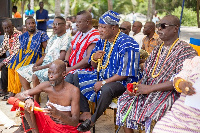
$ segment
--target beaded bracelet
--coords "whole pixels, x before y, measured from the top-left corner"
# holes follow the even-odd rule
[[[91,57],[91,59],[94,63],[98,63],[98,61],[96,59],[95,61],[93,57],[95,53],[93,53]]]
[[[175,88],[177,92],[182,93],[182,91],[179,87],[180,82],[185,81],[184,79],[178,79],[175,83]]]

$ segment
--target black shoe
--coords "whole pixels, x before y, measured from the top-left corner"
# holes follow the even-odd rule
[[[78,126],[77,130],[81,132],[85,132],[88,131],[92,128],[91,124],[91,120],[87,119],[85,121]]]

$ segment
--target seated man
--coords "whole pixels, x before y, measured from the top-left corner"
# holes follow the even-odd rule
[[[18,93],[15,97],[20,99],[21,101],[25,101],[25,117],[29,124],[30,128],[32,128],[32,132],[35,133],[51,133],[49,132],[58,133],[78,133],[76,125],[77,127],[79,120],[80,103],[79,105],[80,97],[80,91],[78,88],[71,84],[64,81],[65,72],[66,66],[64,62],[60,60],[56,60],[49,66],[48,73],[49,81],[44,82],[40,84],[36,87],[32,89],[24,91],[25,92]],[[35,105],[31,96],[32,96],[41,92],[46,92],[50,100],[46,103],[48,108],[44,109],[43,108],[44,112],[34,111],[30,111],[30,107],[36,106],[40,106],[35,101]]]
[[[120,18],[119,14],[113,11],[109,10],[100,17],[98,29],[99,29],[100,37],[101,38],[97,43],[91,54],[92,55],[89,60],[94,68],[97,68],[97,60],[102,59],[100,64],[101,70],[99,73],[99,81],[97,81],[97,70],[91,71],[82,70],[75,74],[74,79],[75,86],[79,87],[81,91],[80,110],[84,113],[80,116],[80,120],[85,120],[78,128],[79,131],[85,131],[89,130],[103,113],[110,104],[113,98],[121,95],[126,89],[124,86],[129,82],[133,82],[138,80],[137,73],[138,75],[139,53],[139,45],[135,42],[133,38],[119,31],[119,24]],[[95,113],[91,116],[87,100],[94,102],[97,97],[98,101]]]
[[[121,32],[125,33],[125,34],[129,35],[129,34],[131,30],[131,23],[127,21],[125,21],[120,25],[119,29],[120,27]]]
[[[91,52],[95,46],[97,41],[99,40],[99,33],[97,29],[93,28],[92,23],[92,17],[90,13],[90,12],[83,10],[85,11],[80,11],[77,15],[76,20],[76,24],[78,32],[75,34],[74,38],[71,43],[70,47],[65,57],[65,60],[67,64],[66,72],[68,73],[65,79],[65,81],[66,81],[73,84],[73,73],[74,73],[77,72],[72,70],[81,69],[92,70],[92,69],[88,63],[88,60],[90,56]]]
[[[172,104],[179,98],[179,94],[175,91],[172,83],[170,80],[173,76],[175,74],[180,72],[182,68],[184,60],[192,58],[198,54],[190,45],[183,41],[179,40],[178,36],[178,32],[180,24],[179,19],[175,16],[171,15],[167,15],[162,19],[158,25],[158,34],[163,43],[155,47],[151,53],[151,54],[147,59],[144,66],[144,72],[143,70],[144,75],[138,85],[133,85],[139,89],[136,92],[136,94],[127,90],[123,95],[119,97],[118,102],[117,116],[116,125],[123,125],[122,121],[124,118],[128,109],[133,101],[133,105],[128,115],[124,124],[124,129],[126,133],[133,132],[133,129],[138,129],[140,125],[145,125],[146,132],[150,132],[154,125],[152,124],[159,120],[163,116],[164,116],[167,111],[171,109]]]
[[[133,36],[134,40],[139,44],[139,48],[140,50],[143,44],[143,39],[145,36],[141,31],[142,27],[142,23],[139,21],[135,21],[132,26]]]
[[[49,39],[48,35],[44,32],[37,30],[36,31],[36,26],[35,19],[31,17],[28,17],[25,22],[26,28],[27,28],[27,32],[26,32],[19,37],[20,45],[18,52],[12,58],[8,64],[7,66],[8,68],[8,91],[12,92],[13,94],[11,95],[13,95],[20,92],[21,90],[22,85],[21,85],[19,77],[17,72],[15,71],[18,69],[23,66],[29,65],[30,64],[34,64],[38,59],[42,57],[42,50],[46,48],[47,40]]]
[[[183,133],[183,132],[187,133],[191,132],[195,133],[200,132],[200,109],[192,107],[189,106],[185,104],[185,100],[188,94],[189,95],[194,95],[197,91],[193,86],[194,82],[199,84],[200,78],[200,56],[196,56],[192,59],[187,59],[183,64],[183,68],[181,72],[180,70],[180,73],[176,75],[173,81],[174,87],[175,87],[177,92],[181,93],[181,95],[179,99],[174,103],[171,109],[171,111],[167,112],[164,117],[162,117],[160,121],[157,122],[153,131],[155,133],[167,133],[172,132]],[[196,101],[197,106],[199,103],[199,101]],[[200,89],[200,88],[196,88],[196,89]]]
[[[35,87],[41,82],[48,81],[48,69],[50,65],[54,60],[59,59],[64,60],[66,52],[69,46],[70,38],[70,37],[66,32],[65,28],[66,23],[64,18],[60,16],[54,18],[53,27],[54,34],[49,40],[45,51],[45,55],[44,55],[34,64],[28,65],[20,68],[16,71],[19,73],[20,80],[24,89],[27,90],[31,88],[30,86],[30,82],[33,81],[33,87]],[[39,101],[39,96],[38,94],[35,98],[38,103]]]
[[[7,58],[3,59],[0,60],[4,60],[0,62],[1,77],[1,90],[2,88],[1,96],[5,95],[7,93],[8,81],[8,68],[6,66],[10,61],[14,55],[18,52],[20,46],[19,37],[22,33],[15,28],[12,23],[11,20],[7,19],[6,19],[2,21],[2,27],[4,31],[4,39],[2,43],[2,45],[0,49],[0,55],[1,57],[6,55],[6,52],[9,51],[9,56]],[[3,100],[7,100],[7,98],[5,96]]]

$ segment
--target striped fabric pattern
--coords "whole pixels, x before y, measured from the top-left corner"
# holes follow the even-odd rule
[[[154,78],[151,77],[152,72],[154,68],[157,56],[158,51],[160,47],[160,45],[157,46],[152,52],[145,63],[144,70],[144,76],[143,76],[141,84],[150,85],[161,83],[163,83],[167,81],[170,81],[171,78],[174,74],[179,73],[182,68],[183,65],[182,65],[185,59],[192,58],[197,55],[196,51],[190,46],[186,43],[182,41],[179,40],[172,49],[167,59],[166,59],[169,48],[170,47],[164,47],[162,48],[160,57],[154,74],[157,74],[160,70],[162,66],[164,67],[158,77]],[[162,92],[161,91],[153,92],[148,95],[140,95],[135,101],[131,110],[127,118],[127,120],[125,124],[127,128],[137,129],[136,124],[137,123],[144,123],[147,119],[156,120],[156,121],[160,120],[163,115],[169,110],[174,102],[179,98],[179,94],[174,90],[170,91],[166,91]],[[117,120],[115,124],[120,125],[122,120],[124,117],[132,101],[133,97],[134,96],[130,97],[126,92],[121,96],[119,97],[118,101]],[[165,59],[167,60],[166,61],[163,65]]]
[[[200,110],[184,105],[186,95],[185,94],[181,94],[180,98],[176,101],[172,107],[171,111],[168,111],[164,117],[159,121],[157,123],[153,131],[153,133],[199,133],[200,131]]]
[[[8,65],[8,68],[14,69],[18,66],[16,65],[20,65],[20,67],[24,65],[32,64],[36,62],[41,56],[42,58],[42,52],[41,43],[48,40],[49,38],[47,34],[45,32],[37,30],[35,34],[33,35],[30,46],[30,49],[27,49],[28,44],[29,40],[29,34],[30,33],[26,32],[20,36],[19,37],[20,44],[21,44],[18,52],[11,60]],[[18,67],[19,69],[19,66]]]
[[[78,63],[85,57],[86,57],[87,49],[89,45],[93,43],[97,43],[97,42],[99,39],[100,38],[98,30],[97,30],[93,28],[92,29],[87,32],[88,33],[83,33],[79,31],[76,34],[74,38],[71,43],[71,53],[69,57],[69,62],[70,66],[73,66]]]
[[[115,25],[119,25],[120,17],[118,13],[111,10],[110,10],[106,12],[99,18],[99,23],[102,24]]]
[[[138,75],[139,59],[139,46],[136,41],[132,38],[121,32],[118,37],[114,46],[107,68],[100,71],[100,81],[107,79],[117,74],[121,76],[129,76],[126,80],[120,81],[125,87],[127,83],[136,81],[138,80],[137,73]],[[89,100],[94,102],[95,100],[95,93],[93,87],[97,80],[97,72],[96,70],[94,71],[78,71],[79,82],[81,93]],[[97,43],[96,46],[91,53],[91,55],[95,52],[99,50],[103,50],[105,40],[100,39]],[[105,65],[108,54],[107,50],[105,50],[106,52],[103,59],[103,65]],[[110,49],[113,44],[107,42],[106,47],[106,49]],[[101,91],[99,91],[98,94],[98,98],[100,97]],[[91,58],[90,57],[89,62],[90,63],[91,62]]]

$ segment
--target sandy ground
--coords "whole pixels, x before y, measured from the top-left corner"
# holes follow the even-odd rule
[[[114,119],[114,110],[110,109],[107,109],[106,114],[107,115],[103,115],[97,120],[96,125],[96,133],[113,133],[115,132]],[[200,39],[200,29],[199,29],[195,27],[181,27],[180,38],[181,39],[187,41],[185,42],[189,42],[190,37],[192,37]],[[16,116],[16,112],[11,112],[10,110],[12,106],[11,105],[7,105],[5,101],[1,101],[0,99],[0,109],[9,119],[14,120],[17,125],[20,125],[21,121],[22,120],[18,117],[14,117]],[[11,133],[15,131],[18,127],[13,127],[9,128],[9,129],[1,125],[1,122],[0,124],[0,133]],[[44,108],[44,106],[46,102],[46,96],[43,92],[42,97],[42,105]],[[49,30],[48,33],[49,37],[52,33],[52,30]],[[119,133],[124,133],[122,129],[121,128]],[[3,98],[1,97],[0,97],[1,100]],[[1,120],[1,115],[0,118]],[[92,133],[92,128],[91,131]]]

